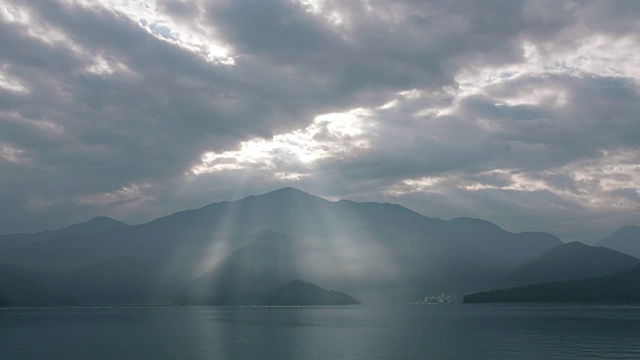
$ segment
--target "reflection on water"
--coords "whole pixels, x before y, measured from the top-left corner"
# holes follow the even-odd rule
[[[258,308],[190,307],[61,308],[27,309],[0,309],[0,359],[304,359],[606,359],[640,359],[640,306],[538,305],[490,305],[448,304],[441,305],[370,307],[365,306],[345,307]]]

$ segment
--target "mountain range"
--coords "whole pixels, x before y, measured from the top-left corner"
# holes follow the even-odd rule
[[[636,257],[640,257],[640,226],[630,225],[632,226],[627,226],[620,229],[600,241],[597,245],[610,248]]]
[[[446,220],[426,217],[401,206],[387,203],[359,203],[346,200],[329,201],[292,188],[282,189],[235,201],[210,204],[201,208],[183,211],[139,225],[128,225],[112,219],[101,217],[62,229],[32,234],[0,235],[0,293],[16,305],[89,304],[163,304],[183,301],[214,304],[259,304],[269,293],[293,280],[298,279],[352,295],[364,302],[399,302],[414,301],[432,293],[463,293],[494,288],[504,283],[506,277],[529,261],[562,244],[556,236],[541,232],[510,233],[487,221],[469,218]]]
[[[606,276],[583,279],[576,279],[564,281],[556,281],[512,288],[495,290],[466,295],[463,301],[467,303],[525,302],[640,302],[640,265],[631,269],[617,272]]]
[[[603,247],[589,246],[579,242],[571,242],[552,248],[541,255],[528,260],[506,276],[502,285],[509,286],[514,286],[548,282],[561,280],[582,279],[603,276],[619,271],[630,269],[640,264],[640,260],[632,256],[618,251]]]

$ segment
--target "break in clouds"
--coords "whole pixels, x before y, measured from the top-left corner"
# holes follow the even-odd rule
[[[177,211],[290,186],[327,198],[400,203],[429,217],[481,217],[513,231],[544,230],[568,240],[595,241],[624,225],[637,224],[640,207],[640,61],[640,3],[636,1],[338,1],[326,0],[106,1],[42,1],[0,0],[0,233],[43,230],[106,215],[135,224]]]

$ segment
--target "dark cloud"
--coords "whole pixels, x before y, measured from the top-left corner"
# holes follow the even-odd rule
[[[13,1],[10,5],[0,1],[0,102],[0,233],[58,227],[102,213],[135,223],[178,210],[292,185],[321,196],[403,203],[429,216],[473,216],[487,218],[513,230],[537,229],[554,231],[570,240],[593,234],[582,227],[611,230],[632,222],[640,203],[637,195],[640,129],[637,125],[640,99],[637,59],[640,9],[636,1],[601,2],[595,1],[323,1],[316,3],[283,0],[197,1],[163,0],[153,9],[124,2],[118,9],[96,3]],[[228,49],[228,55],[208,54],[212,43]],[[332,118],[316,118],[328,113],[344,113]]]

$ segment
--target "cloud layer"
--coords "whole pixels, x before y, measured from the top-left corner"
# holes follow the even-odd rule
[[[640,210],[640,23],[640,4],[635,1],[392,1],[271,0],[161,1],[0,1],[0,233],[58,227],[101,214],[138,223],[182,209],[266,191],[281,186],[292,186],[329,198],[396,202],[435,217],[475,216],[516,231],[535,229],[550,231],[567,240],[595,241],[623,225],[637,224]]]

